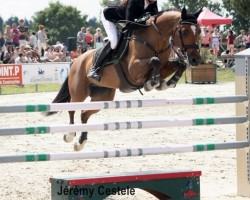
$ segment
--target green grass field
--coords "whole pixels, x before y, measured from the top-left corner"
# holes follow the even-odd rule
[[[26,85],[23,87],[15,86],[17,85],[11,86],[2,86],[0,91],[2,95],[11,94],[29,93],[40,92],[46,92],[57,91],[60,89],[61,85],[59,84],[52,83],[50,84],[44,84],[30,85]],[[217,68],[217,82],[230,82],[235,81],[235,76],[234,69],[228,68]],[[185,75],[184,73],[181,79],[180,78],[179,84],[185,84]]]

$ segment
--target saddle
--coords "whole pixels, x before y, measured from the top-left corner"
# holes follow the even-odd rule
[[[119,90],[122,92],[127,93],[132,92],[136,90],[142,88],[135,85],[134,85],[128,80],[126,75],[120,63],[120,60],[127,54],[129,45],[130,38],[132,34],[133,31],[131,30],[125,30],[127,31],[120,32],[117,48],[109,54],[105,62],[106,63],[103,63],[102,69],[107,66],[114,64],[115,65],[115,69],[119,77],[120,81],[120,85]],[[95,62],[101,52],[104,47],[102,48],[97,50],[97,51],[93,57],[93,63]]]
[[[126,56],[127,50],[128,52],[129,40],[127,38],[131,37],[132,31],[126,30],[127,31],[120,32],[118,41],[117,48],[111,52],[108,56],[107,60],[106,61],[103,65],[103,67],[116,63],[118,59],[122,59],[125,54]],[[93,58],[93,62],[94,64],[100,54],[104,47],[103,47],[99,49],[98,49],[94,55]]]

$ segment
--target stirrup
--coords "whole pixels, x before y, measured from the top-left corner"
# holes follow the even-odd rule
[[[100,81],[100,77],[97,72],[97,69],[91,69],[87,75],[88,78],[91,78],[97,81]]]

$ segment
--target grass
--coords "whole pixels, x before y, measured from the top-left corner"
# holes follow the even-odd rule
[[[41,92],[45,92],[58,91],[62,85],[54,83],[49,83],[51,84],[39,84],[35,85],[35,84],[24,85],[24,87],[16,86],[18,85],[5,86],[1,86],[1,94],[7,95],[8,94],[15,94],[28,93]]]
[[[6,95],[9,94],[15,94],[28,93],[41,92],[45,92],[58,91],[62,85],[54,83],[51,83],[49,84],[26,85],[22,88],[16,85],[10,86],[2,86],[0,89],[1,93],[0,94]],[[230,68],[217,68],[217,82],[230,82],[235,81],[235,76],[234,69]],[[184,84],[185,82],[185,75],[184,73],[181,79],[180,78],[179,84]]]

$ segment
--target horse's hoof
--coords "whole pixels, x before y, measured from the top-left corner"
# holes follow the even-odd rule
[[[154,87],[153,88],[150,82],[151,81],[147,81],[144,85],[144,89],[146,92],[151,91],[155,88]]]
[[[76,133],[67,133],[69,134],[65,134],[63,138],[64,141],[68,143],[72,142],[74,138],[76,135]]]
[[[74,145],[74,151],[81,151],[84,147],[87,141],[86,140],[81,144],[78,142],[77,141]]]

